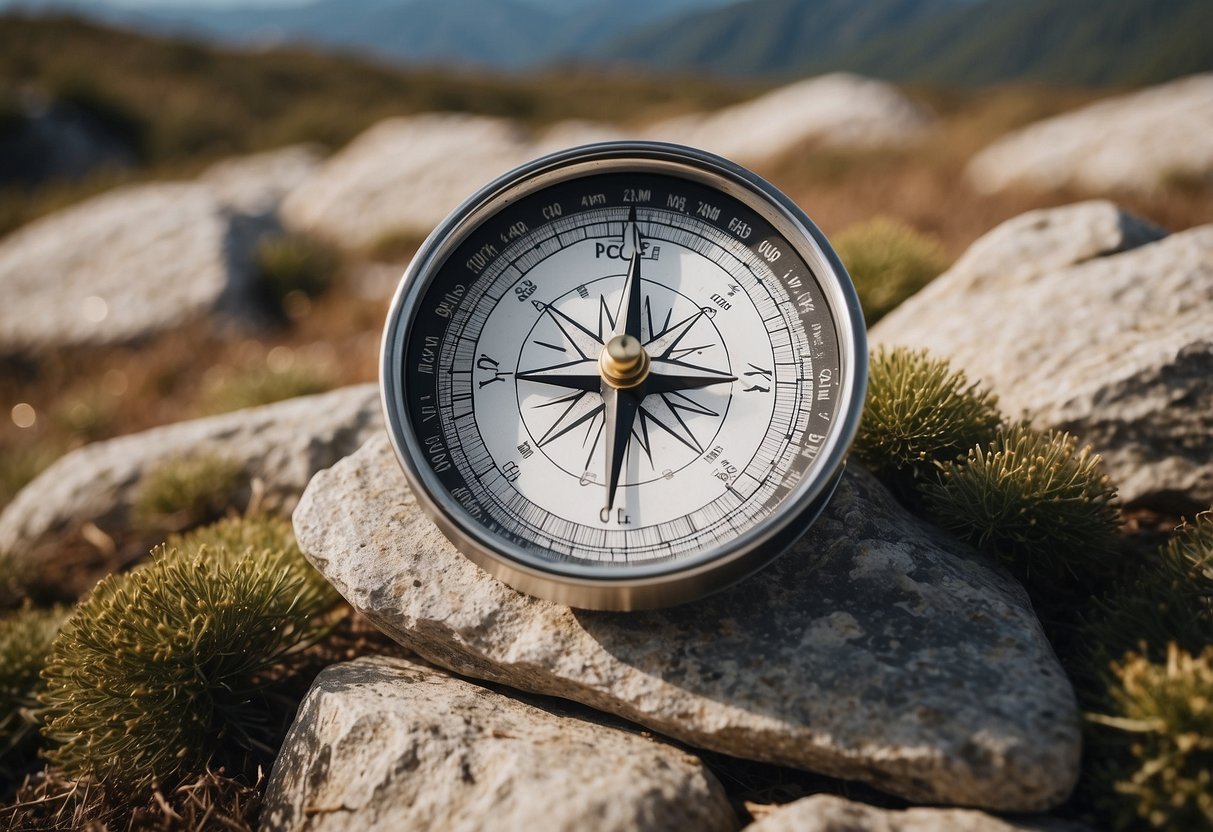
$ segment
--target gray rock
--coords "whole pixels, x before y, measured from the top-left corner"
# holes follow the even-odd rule
[[[814,795],[777,808],[746,828],[746,832],[1019,832],[1024,829],[1039,832],[1082,832],[1084,827],[1050,818],[1002,819],[975,810],[931,808],[912,808],[900,811],[883,809],[830,795]]]
[[[26,563],[34,563],[43,576],[71,573],[71,579],[86,589],[97,576],[70,569],[76,548],[65,544],[78,536],[82,529],[94,527],[119,541],[129,534],[132,509],[142,476],[164,462],[185,456],[207,454],[241,462],[247,477],[259,479],[266,489],[260,498],[265,509],[291,510],[312,474],[352,452],[370,437],[383,431],[376,385],[368,384],[207,418],[170,425],[89,445],[68,453],[26,486],[0,515],[0,550]]]
[[[1053,188],[1074,187],[1095,191],[1122,190],[1152,191],[1172,178],[1213,180],[1213,73],[1185,78],[1135,93],[1113,98],[1029,126],[1002,138],[973,158],[965,174],[978,190],[993,192],[1015,187]]]
[[[710,113],[682,116],[653,125],[644,132],[652,138],[700,147],[746,164],[762,164],[812,142],[832,147],[866,147],[901,144],[922,137],[930,118],[891,84],[846,73],[835,73],[803,80],[775,90],[753,100]]]
[[[309,145],[294,145],[261,153],[228,159],[214,164],[201,175],[199,181],[211,187],[221,201],[242,213],[252,216],[273,215],[286,195],[297,187],[318,168],[323,158],[319,148]]]
[[[0,240],[0,352],[71,345],[112,343],[143,337],[219,311],[241,316],[247,314],[252,280],[251,251],[262,225],[233,212],[210,187],[192,182],[123,187],[39,220]]]
[[[467,830],[733,830],[738,823],[719,783],[696,757],[645,736],[549,712],[402,659],[366,658],[327,668],[314,683],[282,747],[268,784],[261,829],[272,831]]]
[[[1213,504],[1213,226],[1206,226],[1145,244],[1161,233],[1101,202],[1033,213],[1011,221],[979,240],[954,268],[879,322],[870,333],[873,344],[923,348],[948,359],[998,394],[1003,411],[1014,417],[1026,414],[1036,425],[1069,430],[1100,452],[1125,504],[1184,514]]]
[[[825,514],[792,551],[755,577],[702,601],[663,611],[624,614],[580,611],[523,595],[496,581],[458,554],[418,508],[386,440],[378,436],[355,454],[313,478],[293,517],[302,550],[353,605],[390,636],[428,659],[457,672],[587,704],[700,747],[864,781],[912,799],[1012,810],[1037,810],[1064,800],[1077,776],[1080,740],[1075,697],[1020,587],[974,552],[908,515],[871,476],[852,466]]]

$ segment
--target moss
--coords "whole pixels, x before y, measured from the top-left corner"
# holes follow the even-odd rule
[[[42,685],[40,674],[55,638],[66,616],[64,608],[38,609],[28,607],[0,618],[0,778],[8,775],[27,759],[36,735],[37,718],[34,711],[37,705],[37,695]]]
[[[330,377],[305,367],[292,367],[284,370],[271,370],[267,368],[256,368],[223,375],[205,391],[203,406],[208,413],[219,413],[264,405],[296,397],[328,392],[334,385]]]
[[[335,592],[304,560],[284,519],[226,520],[220,527],[188,535],[154,552],[152,561],[128,574],[106,578],[79,607],[56,640],[44,674],[45,737],[53,744],[46,755],[70,777],[91,777],[111,788],[138,790],[156,783],[168,787],[222,765],[229,773],[248,772],[270,761],[298,703],[282,692],[293,671],[291,658],[320,639],[329,627],[325,615],[338,601]]]
[[[927,511],[937,523],[999,558],[1032,588],[1049,591],[1080,578],[1107,575],[1117,561],[1119,520],[1115,488],[1100,466],[1100,457],[1088,447],[1078,448],[1074,439],[1064,432],[1041,432],[1021,423],[1002,430],[990,444],[972,449],[964,461],[944,464],[939,482],[924,484],[922,491]]]
[[[135,525],[146,533],[165,533],[182,530],[218,519],[236,504],[246,485],[246,478],[239,462],[212,455],[194,455],[170,460],[148,471],[139,483],[133,507]]]
[[[932,359],[927,353],[898,348],[891,350],[881,348],[871,356],[868,388],[864,411],[853,449],[858,458],[880,478],[904,496],[921,480],[934,478],[939,464],[960,458],[972,447],[992,441],[1001,420],[994,396],[968,381],[963,371],[953,371],[946,361]]]
[[[930,282],[947,267],[948,263],[938,240],[924,235],[900,221],[884,216],[879,216],[847,228],[834,238],[834,246],[856,287],[869,327]]]
[[[1102,730],[1105,748],[1114,749],[1119,740],[1119,753],[1106,754],[1093,762],[1092,779],[1102,785],[1102,804],[1118,828],[1147,826],[1154,829],[1213,830],[1213,645],[1195,656],[1171,644],[1164,663],[1155,663],[1140,655],[1132,655],[1114,667],[1117,684],[1112,690],[1112,713],[1089,717]]]
[[[341,258],[337,249],[312,237],[294,234],[267,237],[259,243],[255,253],[255,265],[261,289],[268,300],[277,308],[281,309],[288,305],[287,299],[296,293],[308,298],[319,296],[329,289],[341,265]]]

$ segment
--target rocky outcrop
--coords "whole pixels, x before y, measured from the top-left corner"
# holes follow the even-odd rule
[[[924,348],[949,360],[998,394],[1003,411],[1013,417],[1028,416],[1036,425],[1068,430],[1100,452],[1125,504],[1179,514],[1207,508],[1213,501],[1213,225],[1159,239],[1163,232],[1114,208],[1111,204],[1098,202],[1030,213],[1010,221],[977,241],[952,269],[879,322],[870,333],[873,343]]]
[[[317,678],[283,744],[268,784],[261,824],[266,832],[397,830],[586,830],[734,830],[738,824],[719,783],[694,756],[652,738],[541,709],[400,658],[365,658],[328,668]]]
[[[1023,818],[1008,820],[971,810],[938,808],[912,808],[904,810],[887,810],[829,795],[814,795],[777,808],[746,828],[746,832],[870,832],[1029,832],[1082,832],[1083,827],[1049,818]]]
[[[323,158],[319,148],[309,145],[294,145],[251,155],[231,158],[214,164],[201,175],[199,181],[211,187],[222,202],[244,214],[252,216],[274,215],[284,197],[298,186],[317,169]]]
[[[1072,187],[1095,191],[1156,189],[1170,180],[1213,180],[1213,74],[1203,74],[1102,101],[1079,110],[1042,121],[1004,137],[974,157],[966,171],[969,181],[982,192],[993,192],[1015,187],[1053,188]]]
[[[132,510],[143,476],[165,462],[188,456],[211,455],[240,463],[247,482],[259,478],[265,489],[260,499],[265,509],[291,510],[313,473],[344,457],[383,429],[376,385],[364,385],[208,418],[174,424],[89,445],[68,453],[26,486],[0,515],[0,551],[35,567],[41,576],[62,575],[69,570],[73,548],[63,544],[89,526],[120,540],[130,531]],[[98,576],[80,572],[70,578],[86,590]]]
[[[900,144],[920,137],[929,121],[927,114],[889,83],[844,73],[836,73],[808,79],[780,88],[751,101],[709,113],[680,117],[651,126],[645,133],[653,138],[700,147],[743,163],[758,164],[775,159],[810,142],[846,148]]]
[[[533,692],[565,697],[626,718],[695,746],[864,781],[912,799],[1015,810],[1036,810],[1064,800],[1078,772],[1079,730],[1074,696],[1019,586],[975,553],[908,515],[871,476],[854,467],[813,529],[775,564],[724,593],[668,610],[625,614],[580,611],[522,595],[495,580],[458,554],[418,508],[384,436],[313,479],[294,514],[297,538],[310,559],[354,606],[384,631],[419,654],[454,671]]]

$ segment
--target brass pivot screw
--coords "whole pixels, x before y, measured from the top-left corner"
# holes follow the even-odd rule
[[[630,335],[622,334],[613,337],[607,342],[599,357],[599,367],[602,378],[609,385],[618,389],[630,389],[638,386],[646,380],[650,371],[650,358],[638,339]]]

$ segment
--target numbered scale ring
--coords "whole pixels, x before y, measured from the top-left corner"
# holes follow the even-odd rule
[[[717,156],[680,146],[643,142],[612,142],[555,153],[519,168],[487,186],[449,216],[423,244],[405,275],[390,308],[382,345],[381,380],[385,413],[396,454],[421,505],[460,551],[492,575],[523,592],[580,608],[627,610],[682,603],[740,579],[776,557],[808,527],[833,492],[859,419],[866,383],[866,338],[855,289],[822,233],[790,200],[761,178]]]

